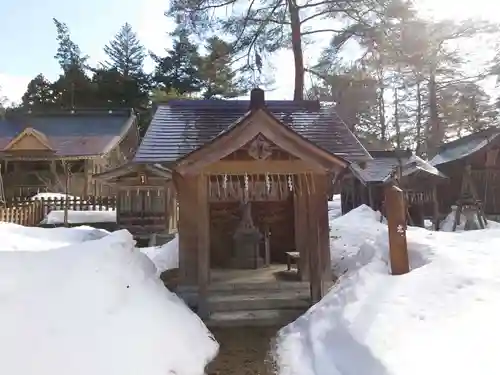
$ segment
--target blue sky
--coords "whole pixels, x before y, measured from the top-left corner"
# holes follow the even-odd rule
[[[72,38],[80,47],[83,52],[91,57],[91,62],[96,63],[104,59],[103,48],[126,21],[130,23],[147,49],[160,53],[170,44],[167,34],[171,26],[163,14],[168,5],[168,0],[97,0],[75,1],[53,0],[4,0],[2,6],[0,16],[0,52],[0,84],[3,94],[11,100],[18,101],[24,92],[28,81],[40,72],[52,80],[59,75],[59,66],[53,57],[57,48],[55,28],[52,19],[54,17],[67,24],[70,29]],[[419,0],[423,8],[430,9],[430,13],[439,18],[445,17],[464,18],[468,16],[479,16],[484,18],[500,20],[500,4],[496,5],[496,0],[475,0],[472,5],[468,0]],[[293,94],[293,68],[291,52],[283,51],[275,56],[274,65],[280,68],[275,70],[276,89],[269,95],[276,99],[290,99]],[[320,39],[317,45],[309,48],[306,52],[307,59],[310,63],[316,58],[320,49],[329,41]]]

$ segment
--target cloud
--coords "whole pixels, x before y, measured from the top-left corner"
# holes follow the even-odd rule
[[[27,86],[30,81],[32,77],[24,76],[19,76],[11,75],[0,73],[0,95],[7,97],[8,102],[13,103],[20,102],[22,96],[26,90]]]

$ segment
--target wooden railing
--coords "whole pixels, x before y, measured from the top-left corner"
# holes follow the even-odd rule
[[[0,222],[6,222],[13,223],[26,226],[36,226],[43,220],[44,216],[41,202],[37,201],[33,201],[29,202],[20,202],[15,206],[6,206],[0,207]]]
[[[67,199],[65,197],[57,198],[49,198],[37,199],[21,197],[13,198],[6,201],[5,205],[0,206],[0,221],[14,223],[27,226],[34,226],[39,224],[51,211],[58,210],[64,210],[66,209],[76,211],[107,211],[116,209],[116,196],[110,196],[108,197],[87,197],[83,198],[77,197],[71,197]]]

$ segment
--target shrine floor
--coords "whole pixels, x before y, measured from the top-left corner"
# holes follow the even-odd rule
[[[235,285],[262,283],[302,283],[298,278],[296,269],[293,269],[287,272],[287,266],[284,264],[272,264],[268,267],[264,267],[257,269],[212,269],[210,276],[212,286],[217,286],[223,284]],[[308,282],[303,283],[308,285]]]

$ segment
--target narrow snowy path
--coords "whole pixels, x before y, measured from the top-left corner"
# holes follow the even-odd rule
[[[219,354],[214,361],[208,367],[207,375],[275,375],[269,355],[272,341],[280,327],[256,327],[240,328],[236,327],[234,328],[215,328],[211,330],[220,345],[220,349]]]

